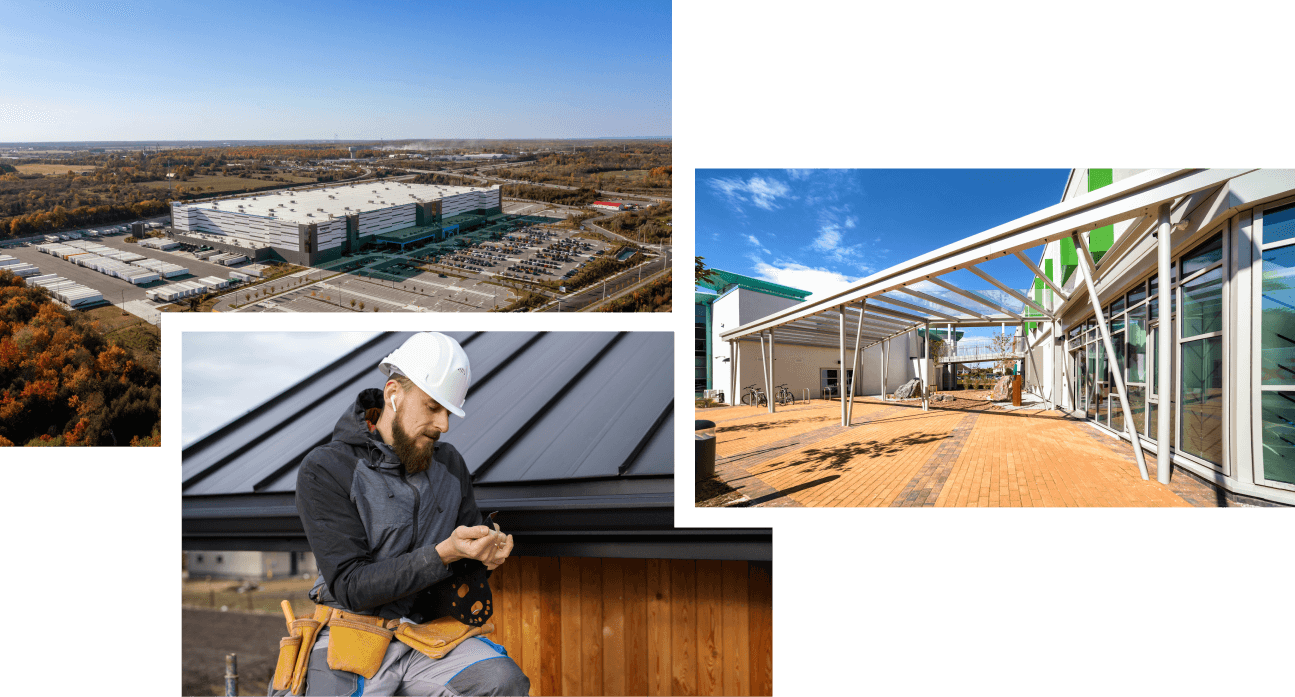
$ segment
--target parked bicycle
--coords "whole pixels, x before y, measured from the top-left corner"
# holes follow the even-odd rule
[[[767,398],[762,389],[753,384],[745,388],[741,400],[742,404],[750,406],[758,406],[762,404],[767,404]]]
[[[779,405],[795,404],[795,398],[786,383],[777,386],[776,400]]]

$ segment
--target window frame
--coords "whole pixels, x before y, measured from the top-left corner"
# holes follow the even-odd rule
[[[1173,394],[1177,399],[1172,402],[1174,410],[1173,454],[1221,473],[1226,477],[1232,477],[1227,435],[1229,406],[1227,379],[1227,367],[1229,363],[1230,343],[1225,335],[1230,319],[1229,301],[1231,284],[1228,275],[1232,257],[1231,240],[1235,237],[1227,220],[1196,238],[1185,251],[1173,260],[1172,269],[1174,275],[1171,298],[1175,306],[1171,310],[1174,319],[1173,366],[1174,375]],[[1214,463],[1182,449],[1185,425],[1182,412],[1184,407],[1181,354],[1184,344],[1216,337],[1220,338],[1223,352],[1223,379],[1220,427],[1225,431],[1221,438],[1221,463]],[[1222,312],[1219,331],[1182,337],[1184,313],[1174,313],[1175,309],[1184,308],[1183,285],[1217,269],[1222,269],[1220,289]],[[1189,254],[1216,234],[1221,235],[1221,259],[1185,277],[1182,262]]]
[[[1265,252],[1295,245],[1295,237],[1266,244],[1263,235],[1263,218],[1266,211],[1295,203],[1295,197],[1288,197],[1254,207],[1252,217],[1252,232],[1256,256],[1252,263],[1257,268],[1252,285],[1252,308],[1254,315],[1255,338],[1252,349],[1251,381],[1254,388],[1253,405],[1255,417],[1253,421],[1253,444],[1257,453],[1254,464],[1255,484],[1287,491],[1295,491],[1295,483],[1288,483],[1269,479],[1265,476],[1263,440],[1264,431],[1263,398],[1266,392],[1295,392],[1295,382],[1285,385],[1266,385],[1262,379],[1262,326],[1263,318],[1262,299],[1263,277],[1263,256]]]

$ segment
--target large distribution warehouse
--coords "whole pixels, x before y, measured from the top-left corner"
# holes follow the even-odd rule
[[[306,190],[289,190],[190,204],[172,203],[172,225],[176,239],[246,253],[255,260],[277,259],[305,266],[332,260],[382,236],[393,236],[391,241],[402,243],[445,236],[483,217],[502,214],[501,191],[496,187],[487,188],[374,181]]]

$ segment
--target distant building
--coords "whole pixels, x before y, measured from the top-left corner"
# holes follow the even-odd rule
[[[597,201],[592,204],[592,207],[609,210],[617,210],[615,211],[625,210],[627,204],[615,202]]]
[[[305,574],[312,576],[318,573],[313,554],[309,552],[212,551],[187,551],[185,563],[190,579],[201,579],[207,576],[217,579],[252,579],[259,580],[285,576],[293,577]]]

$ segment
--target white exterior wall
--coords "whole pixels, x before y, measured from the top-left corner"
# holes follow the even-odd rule
[[[269,217],[191,207],[177,209],[173,216],[173,228],[178,231],[197,232],[240,239],[250,242],[256,247],[270,246],[282,249],[298,250],[300,245],[298,224],[292,222],[276,220]]]
[[[317,249],[321,251],[341,246],[346,238],[346,219],[336,219],[318,225],[317,232]]]
[[[728,400],[732,363],[728,361],[730,345],[719,338],[720,333],[800,303],[795,301],[744,289],[736,289],[715,300],[712,306],[712,387],[723,391]],[[821,370],[839,368],[839,348],[809,347],[780,342],[775,329],[775,366],[774,379],[770,389],[785,382],[798,400],[804,397],[804,389],[809,388],[811,398],[819,399],[821,390]],[[913,332],[891,340],[886,387],[890,393],[905,382],[917,376],[920,364],[911,358],[920,357],[921,340]],[[881,395],[881,345],[860,351],[855,389],[855,395]],[[760,345],[759,341],[743,341],[738,368],[737,394],[740,399],[743,388],[753,383],[765,388]],[[854,337],[852,331],[847,338],[846,370],[852,369]]]
[[[359,236],[365,236],[374,235],[412,227],[416,224],[416,204],[411,203],[399,206],[380,209],[373,211],[364,211],[359,214]],[[343,239],[345,230],[343,226]]]

